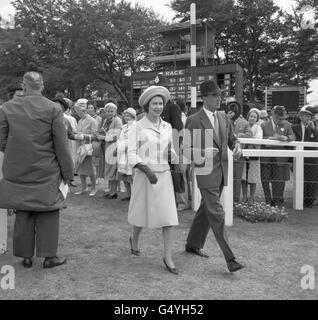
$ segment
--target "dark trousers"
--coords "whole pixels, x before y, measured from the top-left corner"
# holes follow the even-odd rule
[[[280,172],[281,168],[277,164],[273,163],[261,163],[261,179],[266,203],[276,205],[280,205],[284,203],[284,198],[285,180],[278,178],[281,176]],[[271,183],[271,189],[269,188]]]
[[[225,225],[225,214],[222,206],[219,199],[220,190],[216,189],[200,189],[202,197],[201,203],[199,208],[192,223],[188,236],[187,241],[187,246],[200,249],[204,246],[208,233],[211,228],[227,262],[235,258],[229,246],[226,234],[224,229]]]
[[[242,157],[241,159],[233,161],[233,194],[234,202],[238,202],[240,201],[242,182],[242,176],[244,164],[244,160]]]
[[[23,211],[17,210],[13,237],[13,252],[14,256],[25,258],[33,257],[36,247],[36,253],[37,257],[55,257],[57,254],[59,227],[59,210],[48,212],[41,212]]]

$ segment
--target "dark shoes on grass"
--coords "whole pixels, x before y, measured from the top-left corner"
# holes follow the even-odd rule
[[[189,253],[191,253],[197,255],[201,257],[208,258],[209,256],[202,251],[202,250],[198,248],[190,247],[186,245],[185,247],[185,251]]]
[[[231,260],[227,263],[228,269],[232,273],[244,268],[245,266],[239,263],[234,259]]]
[[[51,258],[45,258],[44,262],[43,263],[43,268],[51,268],[65,264],[67,261],[67,259],[65,258],[53,257],[49,257]]]
[[[22,265],[26,268],[31,268],[33,264],[33,262],[32,258],[24,258],[22,261]]]
[[[66,258],[52,257],[47,257],[49,258],[45,258],[43,264],[43,268],[51,268],[65,264],[67,261],[67,259]],[[24,258],[22,261],[22,265],[26,268],[31,268],[33,264],[33,259],[31,258]]]

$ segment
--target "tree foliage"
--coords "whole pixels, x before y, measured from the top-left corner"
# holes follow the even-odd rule
[[[162,26],[163,22],[158,18],[152,10],[144,8],[138,4],[134,6],[123,0],[118,3],[113,0],[24,0],[15,0],[13,3],[16,9],[15,24],[16,29],[29,35],[31,42],[36,49],[36,54],[49,86],[49,94],[55,91],[67,88],[74,99],[83,95],[89,84],[92,91],[97,80],[113,86],[121,100],[129,101],[129,87],[125,74],[126,70],[137,71],[149,67],[148,56],[157,38],[157,27]]]
[[[246,97],[250,100],[261,98],[264,87],[275,84],[308,85],[309,81],[318,77],[318,67],[317,52],[318,48],[317,37],[318,32],[314,30],[305,30],[301,28],[301,8],[307,4],[317,7],[315,0],[298,0],[293,14],[288,14],[275,5],[272,0],[239,0],[235,1],[227,0],[216,1],[192,0],[173,0],[170,7],[176,11],[176,18],[189,19],[190,4],[195,1],[197,18],[205,18],[211,21],[216,31],[215,48],[216,63],[239,63],[245,70],[245,83]]]

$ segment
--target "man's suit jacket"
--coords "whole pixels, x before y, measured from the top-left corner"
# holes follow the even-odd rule
[[[161,116],[162,119],[170,124],[173,130],[173,145],[175,150],[179,153],[179,146],[181,145],[182,141],[182,136],[180,136],[180,131],[182,134],[182,131],[184,127],[182,120],[181,111],[180,107],[176,104],[169,100],[163,109]]]
[[[261,125],[263,132],[263,139],[267,139],[272,136],[274,136],[275,133],[279,133],[280,135],[284,135],[288,137],[288,141],[293,141],[295,140],[295,136],[292,129],[291,124],[287,121],[283,121],[276,130],[274,130],[271,119],[270,121],[263,122]],[[282,157],[278,157],[277,156],[276,161],[278,165],[284,165],[288,162],[288,158]],[[289,149],[289,147],[279,146],[263,146],[263,148],[272,149]],[[261,162],[267,162],[270,160],[269,159],[265,157],[261,157]]]
[[[228,169],[228,146],[232,151],[234,148],[236,143],[239,143],[233,132],[232,126],[224,111],[217,111],[216,113],[218,121],[219,133],[215,132],[211,123],[203,107],[200,111],[188,117],[185,125],[184,148],[184,156],[189,159],[191,158],[195,165],[198,185],[199,188],[219,188],[221,184],[227,185]],[[206,157],[204,150],[213,147],[219,150],[213,157],[213,159]]]
[[[304,141],[309,142],[317,142],[318,140],[318,129],[316,128],[314,129],[310,127],[307,127],[305,130],[305,134]],[[302,141],[302,128],[301,123],[291,126],[294,133],[296,142],[297,141]],[[309,150],[311,149],[310,147]]]
[[[307,127],[305,130],[305,134],[304,141],[309,142],[318,142],[318,129],[316,128]],[[292,126],[292,129],[295,135],[296,141],[302,141],[302,130],[301,123],[300,123]],[[318,158],[311,158],[305,157],[304,160],[305,163],[318,163]],[[317,148],[313,147],[306,147],[303,149],[308,150],[317,150]]]
[[[161,115],[161,118],[165,121],[171,124],[172,129],[175,129],[179,131],[183,129],[183,127],[184,127],[182,122],[181,111],[180,107],[176,104],[169,100],[163,109],[163,111]]]

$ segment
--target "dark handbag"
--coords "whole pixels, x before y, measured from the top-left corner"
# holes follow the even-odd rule
[[[170,170],[173,183],[174,191],[175,192],[180,193],[184,193],[185,191],[185,185],[183,177],[179,164],[172,164],[171,161],[171,143],[169,143],[168,148],[168,163],[170,167]]]
[[[170,164],[170,170],[172,178],[173,183],[174,191],[178,193],[184,193],[185,191],[185,185],[182,173],[179,165],[177,164]]]

